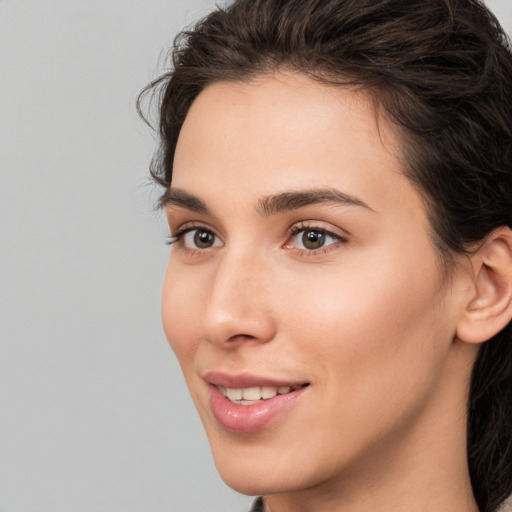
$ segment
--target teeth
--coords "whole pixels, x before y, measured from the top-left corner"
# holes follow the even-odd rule
[[[279,394],[280,395],[286,394],[292,391],[294,391],[304,386],[296,386],[292,387],[288,386],[277,387],[265,386],[258,386],[240,389],[230,388],[226,388],[222,386],[218,386],[219,389],[223,396],[227,397],[231,402],[243,405],[252,405],[264,400],[272,398]]]
[[[242,396],[243,400],[247,400],[252,401],[260,400],[261,396],[261,388],[259,387],[252,387],[250,388],[246,388],[242,390]]]
[[[271,387],[265,386],[261,388],[261,398],[264,399],[273,398],[277,393],[277,389],[274,387]]]
[[[228,397],[230,401],[234,402],[235,401],[240,401],[242,398],[242,389],[237,389],[227,388],[227,397]]]

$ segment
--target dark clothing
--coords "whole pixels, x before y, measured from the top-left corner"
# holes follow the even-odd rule
[[[263,512],[264,510],[263,498],[262,497],[258,497],[254,502],[250,512]]]

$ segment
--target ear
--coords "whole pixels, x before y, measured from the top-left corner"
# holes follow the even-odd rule
[[[483,245],[470,257],[473,267],[473,282],[470,288],[469,296],[457,326],[457,338],[463,342],[472,343],[481,343],[488,340],[504,328],[512,320],[512,232],[507,226],[495,230],[487,237]]]

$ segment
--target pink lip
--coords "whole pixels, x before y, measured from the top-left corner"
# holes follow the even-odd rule
[[[274,387],[289,386],[297,386],[305,383],[284,382],[247,375],[231,376],[218,373],[209,373],[204,378],[209,384],[210,407],[214,417],[225,430],[235,433],[255,433],[265,428],[280,417],[299,400],[302,395],[309,387],[302,387],[292,392],[261,401],[252,405],[241,405],[233,403],[220,392],[217,386],[223,386],[237,389],[258,386],[270,386]]]

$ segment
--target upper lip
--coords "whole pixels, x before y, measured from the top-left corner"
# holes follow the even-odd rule
[[[230,374],[214,371],[209,371],[202,376],[204,380],[212,385],[235,389],[240,389],[259,386],[278,387],[287,387],[301,386],[308,383],[307,381],[275,379],[270,377],[260,376],[248,373]]]

